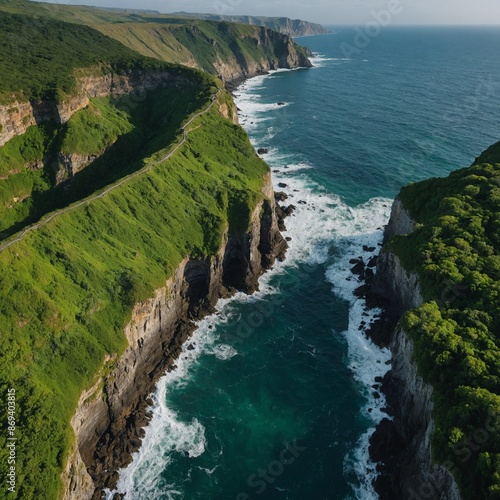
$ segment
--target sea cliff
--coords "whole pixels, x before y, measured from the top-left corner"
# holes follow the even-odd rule
[[[434,464],[431,441],[435,425],[433,417],[433,387],[423,380],[414,357],[414,346],[400,321],[405,312],[420,307],[423,301],[417,273],[404,268],[398,255],[388,248],[388,244],[394,236],[411,234],[415,227],[415,223],[399,198],[393,204],[390,219],[385,231],[384,240],[386,247],[382,249],[377,261],[377,269],[373,285],[374,292],[390,301],[385,327],[391,330],[389,334],[392,357],[392,366],[385,378],[383,385],[390,407],[391,418],[383,420],[370,440],[370,453],[374,461],[379,462],[379,476],[376,486],[381,499],[403,498],[416,500],[427,498],[446,500],[457,500],[461,498],[455,479],[445,467]]]
[[[259,275],[285,254],[286,244],[280,234],[268,165],[257,155],[243,129],[237,123],[236,106],[221,81],[198,70],[143,57],[90,28],[23,14],[5,14],[1,8],[45,10],[50,6],[28,2],[3,2],[0,8],[0,20],[6,35],[0,42],[17,41],[1,60],[7,76],[0,83],[1,111],[0,177],[2,225],[0,296],[2,300],[0,358],[2,387],[15,388],[18,407],[17,428],[24,438],[17,445],[18,470],[16,498],[98,498],[103,486],[113,486],[117,469],[125,465],[140,444],[141,430],[148,420],[147,399],[160,375],[170,368],[198,318],[212,311],[216,300],[238,290],[254,292]],[[294,65],[285,42],[277,56],[272,45],[259,46],[250,35],[244,42],[258,60]],[[38,58],[37,72],[18,62],[35,58],[42,48],[51,58]],[[0,474],[7,474],[6,446],[0,448]],[[226,40],[234,41],[239,35],[220,25]],[[6,436],[5,421],[0,423],[1,436]],[[252,34],[261,28],[242,26]],[[208,23],[211,29],[219,30],[218,23]]]
[[[195,14],[182,12],[175,15],[181,18],[194,18],[213,21],[222,21],[260,26],[265,26],[275,31],[294,37],[322,34],[330,32],[319,24],[297,19],[292,19],[284,17],[243,16],[204,14]]]
[[[500,398],[498,394],[500,375],[500,351],[499,347],[500,315],[498,300],[500,285],[500,143],[496,143],[480,156],[471,167],[454,171],[447,178],[435,178],[405,186],[396,201],[379,262],[375,290],[393,301],[388,315],[398,325],[392,329],[393,366],[385,384],[394,414],[394,422],[384,421],[372,441],[372,455],[382,461],[381,469],[385,473],[378,482],[387,492],[407,498],[458,498],[458,488],[463,499],[496,498],[500,489]]]

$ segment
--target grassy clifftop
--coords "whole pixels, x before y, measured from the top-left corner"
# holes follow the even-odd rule
[[[400,198],[418,225],[411,235],[396,237],[390,244],[402,260],[404,268],[417,271],[426,302],[422,307],[407,314],[404,321],[406,330],[414,341],[416,358],[421,374],[434,388],[436,426],[433,444],[434,456],[453,472],[466,499],[498,498],[500,494],[500,142],[481,155],[472,167],[456,171],[444,179],[433,179],[408,186],[401,191]]]
[[[28,192],[23,211],[3,206],[2,218],[22,225],[37,206],[41,217],[47,212],[92,195],[126,175],[163,158],[183,137],[182,128],[193,115],[214,105],[190,124],[186,142],[171,158],[130,179],[105,196],[64,212],[0,252],[0,394],[5,402],[11,389],[16,393],[16,491],[8,497],[23,499],[56,499],[61,492],[60,475],[74,438],[69,424],[83,390],[93,385],[106,357],[119,355],[127,345],[123,330],[137,301],[147,298],[160,287],[184,258],[208,256],[218,251],[224,231],[243,232],[248,226],[250,214],[262,197],[261,187],[269,167],[258,158],[243,129],[222,116],[221,109],[231,117],[235,104],[217,80],[198,71],[147,60],[89,28],[25,16],[19,36],[26,66],[16,65],[11,55],[0,54],[0,71],[3,76],[12,68],[17,77],[2,80],[5,91],[34,97],[57,96],[59,91],[72,94],[73,69],[117,71],[137,62],[146,70],[163,69],[183,78],[148,92],[146,97],[124,104],[120,99],[96,98],[63,125],[53,122],[33,127],[0,148],[0,193],[3,198],[25,188]],[[97,162],[78,175],[69,189],[53,189],[49,168],[42,163],[60,153],[94,154],[106,149]],[[6,403],[0,419],[0,477],[6,478],[8,468]],[[21,21],[17,15],[0,15],[11,29]],[[81,34],[86,42],[85,51],[80,51]],[[43,50],[38,51],[37,36]]]
[[[99,32],[84,26],[70,26],[66,23],[50,19],[39,20],[30,16],[9,13],[0,11],[0,66],[2,73],[0,80],[0,100],[8,102],[13,94],[24,100],[31,99],[63,99],[65,94],[71,93],[75,88],[74,70],[81,68],[97,68],[102,67],[102,71],[114,71],[123,72],[131,69],[160,67],[160,63],[146,58]]]

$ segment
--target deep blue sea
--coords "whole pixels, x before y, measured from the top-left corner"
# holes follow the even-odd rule
[[[247,81],[236,93],[241,122],[256,147],[266,147],[277,191],[285,191],[298,210],[286,222],[291,240],[288,258],[261,279],[261,290],[252,297],[240,295],[220,303],[217,314],[201,321],[192,341],[195,350],[184,350],[176,370],[162,378],[155,395],[154,417],[133,463],[121,475],[118,490],[135,500],[174,499],[259,499],[328,500],[378,498],[370,485],[375,473],[367,452],[368,439],[376,423],[383,417],[384,397],[377,398],[375,378],[388,371],[391,353],[368,342],[362,329],[378,311],[368,311],[352,292],[359,284],[349,270],[352,257],[371,257],[366,247],[379,247],[383,226],[388,220],[392,200],[406,183],[444,174],[470,164],[486,147],[500,139],[500,28],[388,28],[349,58],[342,43],[354,44],[354,28],[338,27],[333,34],[296,39],[315,52],[313,69],[276,72]]]

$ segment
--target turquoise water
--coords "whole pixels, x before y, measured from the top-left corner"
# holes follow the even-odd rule
[[[353,43],[354,30],[342,27],[333,34],[298,39],[317,53],[311,70],[281,71],[248,81],[236,92],[241,121],[256,147],[269,147],[268,161],[274,171],[274,184],[282,183],[297,211],[286,223],[291,241],[287,260],[261,279],[261,290],[250,298],[242,295],[220,303],[217,314],[202,321],[192,340],[195,350],[184,350],[176,370],[162,379],[155,395],[154,417],[132,465],[122,472],[118,489],[132,499],[315,499],[378,498],[370,486],[374,467],[367,455],[367,438],[383,415],[384,398],[374,396],[375,377],[387,372],[390,353],[371,344],[363,334],[363,321],[367,324],[378,311],[368,311],[351,293],[359,284],[349,271],[349,258],[360,256],[370,258],[369,246],[378,248],[393,198],[402,185],[468,165],[487,146],[500,139],[500,70],[497,61],[500,50],[500,30],[464,28],[388,29],[347,61],[341,43]]]

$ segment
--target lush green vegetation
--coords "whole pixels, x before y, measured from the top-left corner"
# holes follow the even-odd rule
[[[435,459],[445,463],[454,472],[465,499],[500,498],[500,142],[482,155],[472,167],[454,172],[447,179],[434,179],[405,187],[399,196],[418,224],[413,234],[396,237],[389,245],[401,256],[404,267],[417,271],[426,302],[422,307],[407,314],[403,324],[415,343],[415,354],[421,374],[434,388],[436,426],[433,445]]]
[[[177,138],[186,116],[199,108],[211,92],[213,82],[207,81],[204,86],[184,84],[181,88],[175,83],[150,92],[138,102],[127,96],[115,101],[106,98],[93,98],[89,107],[77,112],[63,127],[52,124],[29,128],[27,133],[10,141],[0,149],[0,233],[13,234],[28,224],[37,220],[48,212],[68,205],[138,169],[143,165],[143,159]],[[59,152],[69,155],[76,153],[84,156],[101,155],[83,170],[79,172],[71,182],[56,187],[56,178],[66,175],[66,168],[61,163]],[[37,161],[38,168],[31,167]]]
[[[23,499],[56,498],[60,492],[60,475],[73,440],[70,422],[82,390],[93,384],[107,354],[120,354],[126,345],[122,327],[129,321],[133,304],[148,297],[162,285],[185,256],[209,256],[218,250],[224,230],[241,231],[247,228],[250,214],[262,196],[262,180],[269,167],[257,157],[244,131],[221,116],[219,103],[233,109],[232,97],[221,91],[215,107],[192,123],[186,144],[170,159],[133,178],[105,196],[61,214],[0,253],[0,392],[5,401],[8,388],[17,390],[17,493],[10,496]],[[200,72],[144,58],[93,30],[46,19],[0,13],[0,69],[2,74],[0,92],[6,100],[11,93],[23,98],[62,98],[74,91],[75,74],[145,68],[168,70],[173,75],[170,83],[137,98],[93,99],[88,107],[75,114],[67,124],[43,123],[0,147],[0,231],[13,232],[59,208],[65,207],[103,189],[131,173],[164,157],[182,139],[182,126],[198,111],[206,108],[221,83]],[[62,187],[55,187],[55,177],[61,167],[59,154],[102,155]],[[0,475],[5,478],[7,465],[5,404],[0,421]],[[31,2],[0,0],[0,9],[47,9]]]
[[[5,395],[8,387],[16,388],[19,407],[18,420],[18,499],[55,498],[59,487],[59,477],[71,439],[69,422],[82,389],[91,384],[107,353],[119,353],[125,346],[123,331],[134,303],[151,295],[154,289],[161,286],[184,257],[214,254],[220,244],[222,232],[229,224],[235,231],[248,226],[248,215],[261,197],[262,177],[267,170],[267,165],[257,157],[243,130],[222,118],[215,106],[208,114],[198,118],[191,126],[188,143],[167,162],[152,168],[148,173],[131,180],[103,198],[60,216],[0,254],[0,325],[1,393]],[[5,418],[0,420],[0,475],[5,476]],[[229,96],[224,95],[220,98],[232,106]]]

